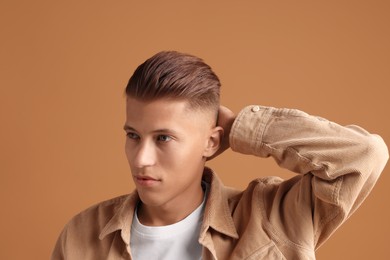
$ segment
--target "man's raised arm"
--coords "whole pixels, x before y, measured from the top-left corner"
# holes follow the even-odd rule
[[[268,222],[270,232],[275,239],[286,240],[301,246],[311,248],[317,248],[350,216],[365,199],[375,184],[388,159],[388,149],[380,136],[368,132],[360,127],[354,125],[342,126],[322,118],[316,117],[295,109],[279,109],[271,107],[253,106],[248,106],[239,113],[231,129],[226,130],[230,133],[229,144],[234,151],[261,157],[273,157],[279,166],[300,174],[292,179],[284,181],[278,181],[272,180],[264,190],[262,203]],[[223,113],[225,118],[232,118],[233,114]],[[261,175],[273,175],[268,172]]]

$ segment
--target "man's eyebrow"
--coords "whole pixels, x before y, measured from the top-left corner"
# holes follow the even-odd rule
[[[177,131],[173,130],[174,129],[163,128],[161,129],[157,129],[152,131],[152,133],[168,133],[174,135],[178,135]],[[128,125],[124,125],[123,129],[126,131],[132,131],[139,132],[136,129]]]
[[[177,132],[171,129],[163,128],[165,129],[158,129],[151,132],[156,133],[166,133],[174,135],[177,135]]]
[[[127,131],[131,130],[132,131],[136,131],[134,128],[128,125],[124,125],[123,129],[126,131],[127,129]]]

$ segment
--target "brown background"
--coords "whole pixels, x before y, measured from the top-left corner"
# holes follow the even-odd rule
[[[237,113],[244,105],[253,104],[298,108],[343,124],[355,123],[381,135],[390,144],[389,102],[390,66],[390,1],[191,1],[0,1],[1,40],[0,45],[0,203],[1,207],[0,236],[0,259],[48,259],[58,234],[66,222],[76,213],[96,202],[129,192],[133,189],[127,162],[124,155],[124,133],[122,129],[125,113],[123,90],[135,67],[157,51],[173,49],[198,55],[211,65],[220,77],[223,84],[222,102]],[[389,167],[387,167],[374,190],[360,210],[317,252],[318,259],[386,259],[389,245],[388,240],[390,214],[389,205]],[[227,185],[243,188],[254,177],[269,175],[278,175],[288,178],[291,174],[276,167],[272,159],[266,160],[235,154],[230,151],[210,163]]]

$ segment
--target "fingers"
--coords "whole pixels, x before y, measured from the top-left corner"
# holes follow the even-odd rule
[[[218,114],[218,120],[217,125],[220,126],[226,131],[226,130],[230,130],[230,128],[235,118],[235,114],[228,108],[224,106],[220,106]]]

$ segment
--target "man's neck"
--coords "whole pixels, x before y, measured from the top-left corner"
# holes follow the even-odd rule
[[[182,196],[171,201],[161,206],[150,206],[146,205],[141,202],[138,206],[137,213],[138,218],[141,224],[148,226],[164,226],[176,223],[182,220],[192,213],[193,211],[201,205],[203,200],[204,192],[200,184],[198,188],[195,192],[192,192],[192,196]]]

